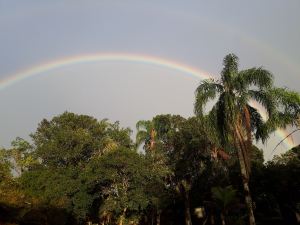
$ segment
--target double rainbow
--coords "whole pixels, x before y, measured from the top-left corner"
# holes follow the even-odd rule
[[[103,62],[107,61],[120,62],[136,63],[147,64],[166,68],[180,72],[184,74],[193,76],[202,79],[214,78],[203,70],[200,70],[184,64],[169,60],[151,56],[138,54],[116,53],[101,53],[99,54],[88,54],[69,57],[63,58],[53,61],[52,61],[29,68],[10,75],[0,81],[0,91],[16,83],[31,77],[37,76],[49,71],[64,67],[71,66],[76,64],[80,64],[96,62]],[[285,131],[279,130],[275,133],[282,139],[287,135]],[[286,138],[285,143],[289,149],[294,145],[291,140],[287,139]]]

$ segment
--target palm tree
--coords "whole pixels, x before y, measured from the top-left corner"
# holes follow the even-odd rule
[[[233,189],[232,186],[228,186],[224,188],[220,187],[213,187],[211,191],[212,191],[212,196],[215,201],[216,205],[219,209],[221,212],[221,217],[222,225],[226,225],[225,221],[225,217],[228,212],[229,208],[233,205],[236,199],[236,190]]]
[[[249,184],[250,166],[252,138],[254,136],[256,140],[266,141],[269,134],[279,128],[284,128],[289,124],[294,125],[299,114],[300,110],[300,98],[298,93],[290,91],[284,88],[277,88],[273,86],[273,77],[270,72],[262,68],[254,68],[238,71],[238,57],[233,54],[229,54],[224,59],[223,64],[224,66],[219,80],[211,79],[202,81],[196,90],[195,113],[206,120],[209,118],[212,127],[215,127],[215,135],[218,137],[221,147],[236,154],[239,161],[245,195],[245,200],[248,211],[250,225],[255,225],[255,220],[253,212],[252,201],[249,189]],[[266,121],[264,121],[258,109],[252,106],[250,101],[256,101],[266,110],[268,117]],[[204,116],[204,106],[211,100],[217,100],[207,116]]]
[[[136,138],[136,144],[138,148],[143,142],[144,144],[144,149],[147,150],[152,150],[154,146],[156,137],[156,131],[155,131],[153,122],[148,120],[141,120],[137,122],[136,127],[137,131]]]

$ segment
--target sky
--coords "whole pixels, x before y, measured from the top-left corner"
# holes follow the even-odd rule
[[[128,0],[53,0],[49,1],[27,0],[0,0],[0,83],[18,73],[42,65],[65,58],[93,54],[130,54],[153,57],[171,61],[197,69],[217,78],[220,74],[223,57],[229,53],[235,53],[240,59],[240,70],[256,66],[262,66],[273,73],[276,85],[286,87],[300,92],[299,82],[300,66],[300,4],[299,0],[291,1],[266,0],[242,1],[234,0],[224,1]],[[179,114],[186,117],[193,116],[194,91],[204,77],[197,77],[175,69],[148,63],[110,60],[93,62],[76,63],[43,72],[11,84],[0,90],[0,146],[9,147],[12,140],[18,136],[29,140],[29,134],[35,131],[39,122],[44,118],[49,119],[66,111],[90,115],[99,119],[107,118],[112,121],[120,120],[121,125],[131,127],[134,131],[137,120],[150,119],[155,115],[164,113]],[[282,138],[274,133],[266,145],[261,145],[267,159],[272,157],[271,152],[275,146]],[[290,142],[294,145],[300,144],[300,134],[296,134]],[[276,154],[286,151],[289,146],[283,144],[276,150]]]

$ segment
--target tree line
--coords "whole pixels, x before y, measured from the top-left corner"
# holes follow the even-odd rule
[[[108,120],[98,120],[90,116],[65,112],[49,120],[45,119],[39,123],[36,131],[30,135],[30,142],[19,137],[13,141],[11,148],[0,150],[0,224],[63,224],[101,224],[105,225],[116,224],[120,225],[133,224],[149,225],[180,224],[211,224],[251,224],[298,224],[300,220],[300,147],[294,148],[268,162],[264,163],[263,152],[254,145],[254,140],[265,142],[276,129],[291,126],[299,127],[300,97],[298,93],[284,88],[275,88],[272,73],[260,67],[238,71],[238,58],[232,53],[224,58],[220,79],[208,79],[201,82],[195,92],[195,116],[188,118],[171,114],[158,115],[151,119],[138,121],[136,126],[137,132],[135,142],[131,138],[132,131]],[[253,102],[261,105],[267,113],[267,119],[263,119],[260,111],[256,108]],[[211,99],[214,104],[209,110],[205,106]]]

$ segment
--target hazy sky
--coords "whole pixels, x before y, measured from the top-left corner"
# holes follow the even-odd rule
[[[53,0],[49,1],[27,0],[0,0],[0,80],[19,71],[44,63],[66,57],[82,54],[116,52],[147,55],[175,61],[201,69],[217,76],[222,68],[222,58],[231,51],[239,56],[241,69],[260,65],[273,72],[276,84],[300,91],[299,81],[300,67],[300,1],[259,0],[255,1],[221,1],[131,0],[106,0]],[[91,115],[99,119],[108,118],[113,121],[120,120],[121,124],[133,128],[137,120],[148,119],[159,113],[180,114],[187,117],[193,115],[194,90],[201,80],[180,72],[152,65],[145,65],[138,63],[114,62],[112,61],[74,65],[47,72],[15,84],[0,91],[0,146],[8,147],[11,141],[17,136],[28,138],[28,134],[34,131],[42,118],[50,118],[67,110],[73,112]],[[279,138],[273,137],[264,148],[267,157]],[[300,143],[299,134],[294,139],[295,145]],[[277,150],[278,154],[287,148],[283,145]]]

